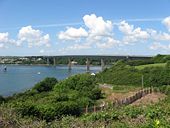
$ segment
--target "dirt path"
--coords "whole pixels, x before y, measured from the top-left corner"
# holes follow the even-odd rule
[[[140,90],[140,88],[136,88],[135,90],[131,90],[125,93],[115,92],[114,92],[112,88],[114,87],[112,85],[102,84],[104,85],[100,85],[100,89],[101,87],[103,94],[104,92],[106,96],[104,100],[102,101],[110,102],[126,98],[127,97],[134,95],[136,92]],[[160,93],[156,92],[158,93],[154,93],[148,94],[140,99],[139,99],[131,104],[132,105],[145,105],[159,102],[159,101],[164,99],[167,96],[164,94]]]
[[[109,102],[112,101],[110,102],[114,101],[126,98],[126,97],[134,95],[139,89],[140,91],[140,88],[136,88],[135,90],[131,90],[125,93],[119,92],[114,92],[112,88],[114,87],[111,85],[105,84],[101,84],[103,85],[99,85],[102,90],[103,94],[104,92],[106,96],[105,101]]]
[[[155,103],[159,102],[159,101],[164,99],[166,96],[165,94],[159,93],[152,93],[150,94],[149,94],[136,101],[131,104],[132,105],[137,106],[142,105],[146,105]]]

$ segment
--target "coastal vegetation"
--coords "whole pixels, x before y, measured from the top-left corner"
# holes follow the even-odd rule
[[[79,116],[81,113],[81,108],[87,105],[91,105],[95,104],[96,100],[100,99],[102,96],[101,91],[97,85],[96,84],[95,78],[89,74],[80,74],[78,75],[72,76],[67,79],[58,82],[55,78],[47,78],[42,81],[38,83],[31,89],[23,93],[20,93],[13,96],[7,99],[8,105],[15,109],[19,113],[23,116],[29,116],[38,118],[43,120],[50,121],[55,119],[59,119],[64,115],[68,115]]]
[[[80,74],[69,77],[67,79],[59,81],[54,78],[47,78],[38,83],[31,89],[21,93],[6,98],[0,97],[0,114],[1,126],[12,127],[21,127],[19,126],[35,128],[36,127],[42,128],[73,127],[105,127],[128,128],[169,128],[170,126],[170,62],[169,64],[170,56],[158,55],[148,60],[124,60],[118,61],[112,65],[113,66],[95,75],[88,73]],[[152,95],[158,96],[158,101],[144,102],[140,104],[133,104],[114,107],[108,104],[108,108],[94,113],[85,113],[85,108],[99,105],[102,101],[113,100],[112,98],[117,96],[128,96],[132,93],[144,87],[152,87],[155,93],[149,95],[148,98],[152,98]],[[163,99],[159,97],[163,95]]]
[[[127,85],[142,86],[142,76],[143,78],[143,85],[146,87],[168,85],[170,84],[170,65],[169,60],[166,60],[165,62],[164,58],[169,58],[165,56],[159,55],[155,57],[150,60],[154,60],[154,64],[148,64],[147,62],[145,66],[141,61],[142,60],[138,61],[134,61],[132,65],[132,61],[128,62],[123,60],[119,61],[112,66],[111,68],[107,69],[106,69],[102,72],[98,74],[97,75],[98,81],[101,83],[107,83],[115,85]],[[140,65],[139,66],[139,62],[141,63],[143,65]],[[160,57],[161,56],[163,57],[161,60]],[[148,63],[148,60],[147,61]]]

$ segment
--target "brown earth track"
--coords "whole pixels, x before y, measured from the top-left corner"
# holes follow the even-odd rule
[[[159,102],[161,100],[165,99],[166,97],[166,95],[158,92],[154,93],[156,92],[149,94],[136,101],[131,104],[131,105],[136,106],[143,105],[147,105]]]
[[[127,97],[134,95],[136,92],[140,90],[140,88],[136,88],[135,90],[132,90],[127,93],[125,93],[113,92],[113,91],[109,85],[108,88],[106,84],[105,86],[100,86],[102,90],[102,92],[106,94],[106,99],[105,97],[104,101],[109,102],[110,102],[126,98]],[[165,98],[166,98],[166,95],[162,93],[158,92],[154,92],[150,94],[148,94],[140,99],[139,99],[131,104],[132,105],[137,106],[142,105],[146,105],[156,103]]]

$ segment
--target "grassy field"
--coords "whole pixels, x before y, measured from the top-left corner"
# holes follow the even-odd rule
[[[138,87],[134,86],[120,85],[113,85],[113,89],[112,87],[113,91],[113,92],[118,93],[128,93],[134,91],[140,90],[140,89],[139,85]]]
[[[136,92],[142,88],[134,86],[118,85],[106,85],[101,87],[100,87],[102,91],[103,94],[104,92],[104,99],[100,99],[98,102],[99,104],[103,102],[104,101],[108,102],[112,102],[119,99],[123,99],[124,98],[132,95]]]
[[[150,64],[144,65],[136,66],[134,67],[140,70],[143,69],[147,67],[162,67],[166,65],[166,63],[158,63],[154,64]]]

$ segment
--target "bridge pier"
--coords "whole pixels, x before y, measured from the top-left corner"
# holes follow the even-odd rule
[[[56,63],[56,58],[53,58],[53,64],[55,67]]]
[[[86,60],[86,70],[87,72],[90,71],[90,62],[88,58]]]
[[[105,68],[105,64],[103,59],[101,59],[101,66],[102,72]]]
[[[69,57],[68,62],[68,69],[71,70],[72,68],[71,59]]]
[[[48,56],[47,59],[47,65],[50,65],[50,62]]]

